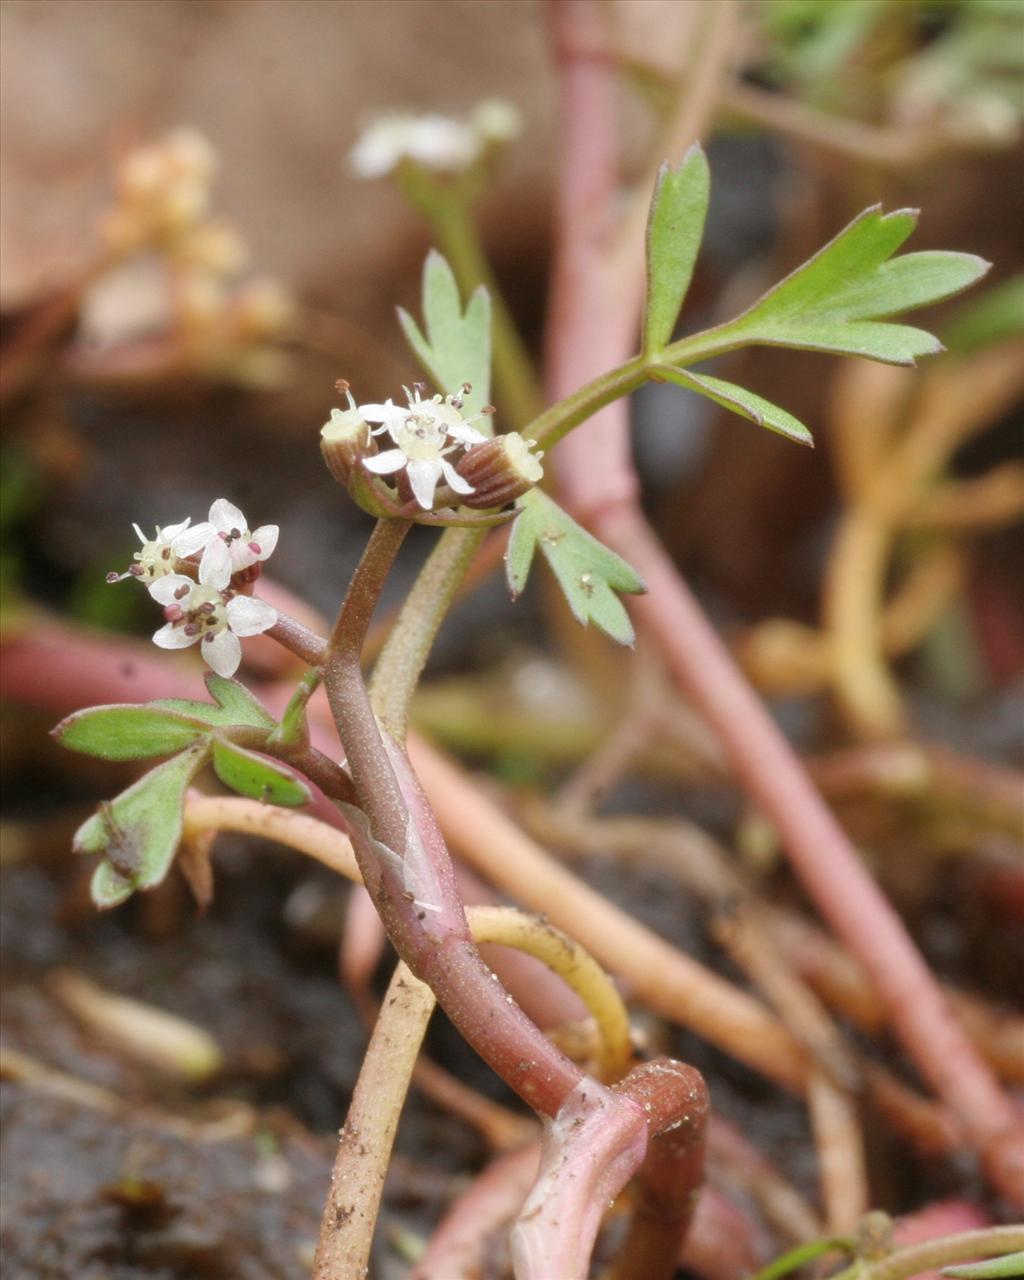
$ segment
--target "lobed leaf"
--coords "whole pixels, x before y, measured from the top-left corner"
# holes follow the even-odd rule
[[[676,169],[664,163],[658,174],[647,226],[647,294],[643,330],[643,349],[645,354],[656,355],[670,339],[688,289],[702,238],[710,191],[710,175],[706,158],[698,143],[693,145]]]
[[[552,570],[575,617],[584,627],[592,622],[609,637],[622,644],[633,644],[634,634],[629,617],[616,592],[637,593],[646,589],[642,581],[629,564],[582,528],[550,498],[539,490],[533,490],[520,500],[520,513],[513,525],[506,555],[506,575],[513,598],[518,596],[525,586],[538,546]]]
[[[200,739],[170,760],[157,766],[112,801],[101,805],[98,812],[81,825],[74,836],[73,847],[76,852],[104,855],[93,876],[92,895],[97,907],[112,907],[124,901],[137,889],[147,889],[161,882],[167,874],[181,838],[184,796],[188,786],[209,755],[209,739]]]
[[[259,755],[220,738],[213,742],[213,766],[218,777],[226,786],[243,795],[268,803],[292,807],[308,804],[312,798],[309,789],[289,771]]]
[[[196,700],[172,698],[156,700],[146,706],[162,709],[200,721],[205,725],[220,728],[238,725],[262,729],[273,729],[276,722],[257,699],[238,681],[210,673],[205,678],[206,687],[215,701],[208,703]]]
[[[792,415],[760,396],[734,384],[706,375],[661,366],[659,373],[676,384],[696,391],[735,413],[799,443],[813,447],[813,439],[807,427]]]
[[[719,337],[733,340],[735,344],[760,343],[850,354],[897,364],[912,364],[918,356],[939,352],[942,346],[934,336],[912,327],[882,322],[889,316],[947,298],[972,284],[987,272],[989,264],[974,255],[935,251],[914,253],[889,261],[916,226],[917,211],[903,210],[884,215],[876,205],[861,214],[808,261],[784,279],[743,314],[715,331]]]
[[[398,309],[399,322],[415,354],[435,384],[447,394],[458,394],[465,383],[470,383],[472,390],[465,398],[465,411],[471,414],[479,411],[488,401],[490,389],[491,345],[490,297],[483,286],[477,287],[463,311],[457,282],[449,264],[439,252],[431,250],[424,264],[422,287],[422,305],[425,334],[411,315],[402,308]],[[485,421],[474,425],[486,433],[491,430]]]
[[[111,760],[141,759],[177,752],[209,732],[209,726],[200,719],[150,705],[125,704],[94,707],[74,713],[63,720],[52,730],[52,734],[61,745],[72,750]]]

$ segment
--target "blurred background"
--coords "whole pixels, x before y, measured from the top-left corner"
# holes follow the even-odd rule
[[[362,402],[382,400],[419,375],[395,319],[395,305],[418,311],[419,276],[432,231],[392,181],[359,179],[347,158],[363,128],[394,109],[464,118],[485,98],[510,103],[521,126],[489,164],[475,210],[495,275],[532,354],[541,353],[557,142],[556,85],[542,4],[525,0],[7,0],[1,9],[0,244],[3,638],[13,647],[62,627],[143,637],[158,624],[143,593],[105,583],[138,548],[130,524],[168,524],[226,494],[257,524],[282,526],[272,575],[319,610],[331,611],[361,551],[368,521],[329,478],[317,442],[344,377]],[[896,372],[804,353],[760,349],[732,357],[725,375],[791,410],[814,432],[813,455],[678,390],[651,386],[635,398],[635,450],[651,520],[801,747],[811,751],[919,736],[996,770],[1024,763],[1024,611],[1020,594],[1021,438],[1023,8],[1014,0],[766,0],[743,6],[742,35],[707,138],[713,189],[707,232],[682,324],[688,331],[736,313],[871,203],[924,210],[911,249],[950,248],[985,256],[994,269],[970,295],[920,317],[950,348],[931,368]],[[297,1275],[293,1237],[315,1228],[323,1156],[287,1126],[335,1129],[360,1059],[361,1033],[331,1034],[354,1014],[332,974],[339,892],[329,879],[259,857],[237,844],[223,859],[228,891],[198,927],[179,888],[97,921],[67,850],[74,827],[110,785],[111,769],[59,753],[46,737],[55,709],[4,679],[6,1041],[97,1086],[153,1097],[139,1068],[94,1048],[43,979],[61,965],[215,1026],[231,1065],[219,1092],[289,1114],[263,1141],[261,1161],[288,1150],[291,1228],[263,1208],[247,1229],[275,1259],[264,1272],[235,1240],[231,1275]],[[513,785],[548,786],[614,727],[623,710],[607,678],[626,662],[594,637],[570,637],[538,582],[513,609],[498,574],[467,599],[442,635],[417,715],[439,740]],[[1004,804],[973,799],[953,818],[864,805],[853,788],[875,854],[912,846],[921,856],[883,873],[939,968],[1009,996],[1022,959],[1004,876],[1021,852]],[[687,65],[696,0],[609,0],[603,7],[611,56],[621,65],[623,178],[636,178]],[[867,661],[897,695],[880,707],[832,656],[836,608],[868,571],[885,610],[884,637]],[[753,1115],[794,1177],[806,1176],[803,1121],[761,1082],[718,1055],[701,1063],[722,1076],[737,1117]],[[844,537],[878,496],[872,485],[907,440],[928,440],[929,467],[906,472],[908,507],[886,527],[886,555],[864,568]],[[432,1212],[417,1161],[438,1161],[454,1175],[480,1159],[478,1139],[421,1105],[399,1175],[407,1198]],[[599,865],[594,876],[686,947],[709,950],[698,912],[657,879],[632,886],[621,868]],[[619,804],[690,813],[730,831],[744,814],[734,795],[666,787],[661,765]],[[184,169],[180,234],[138,223],[140,174],[171,149]],[[200,1184],[172,1258],[138,1274],[195,1276],[209,1230]],[[98,1215],[164,1211],[124,1205],[138,1134],[104,1145],[105,1210]],[[44,1112],[18,1112],[8,1153],[29,1152],[63,1121]],[[73,1221],[53,1245],[53,1275],[88,1275]],[[433,537],[419,529],[386,600],[400,600]],[[916,1172],[890,1175],[894,1203],[908,1200]],[[42,1228],[10,1249],[41,1247]],[[83,1120],[82,1146],[101,1141]]]

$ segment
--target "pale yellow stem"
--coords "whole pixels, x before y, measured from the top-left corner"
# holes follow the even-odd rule
[[[614,984],[605,972],[579,943],[544,919],[505,906],[472,906],[467,913],[474,939],[478,944],[491,943],[514,947],[538,959],[559,975],[580,997],[587,1006],[600,1032],[601,1046],[598,1074],[607,1082],[617,1081],[628,1072],[631,1055],[630,1028],[626,1008]]]
[[[825,1210],[827,1232],[836,1236],[852,1233],[869,1207],[869,1194],[866,1177],[864,1144],[855,1101],[848,1092],[836,1086],[824,1072],[814,1072],[809,1080],[808,1101],[817,1156],[822,1200]]]

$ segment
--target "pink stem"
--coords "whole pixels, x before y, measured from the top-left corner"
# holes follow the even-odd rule
[[[1024,1203],[1024,1135],[1012,1104],[951,1013],[938,986],[899,917],[868,873],[780,731],[738,670],[642,514],[629,448],[627,407],[621,401],[607,407],[558,446],[560,489],[575,512],[601,540],[629,560],[646,582],[649,593],[632,601],[639,630],[654,642],[678,685],[722,738],[740,781],[778,830],[793,868],[820,911],[869,973],[902,1044],[922,1074],[960,1116],[995,1185],[1016,1204]],[[610,202],[615,192],[610,75],[603,63],[564,56],[569,36],[600,23],[590,0],[564,0],[551,10],[563,49],[562,92],[566,127],[560,171],[558,254],[549,314],[547,387],[551,397],[560,397],[631,355],[638,319],[631,288],[610,300],[621,274],[607,252]]]

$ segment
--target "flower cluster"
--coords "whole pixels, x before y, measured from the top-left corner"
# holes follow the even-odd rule
[[[133,527],[142,544],[127,572],[108,574],[108,581],[115,582],[132,576],[146,585],[150,595],[164,607],[165,624],[152,637],[161,648],[176,649],[199,643],[203,658],[218,675],[233,676],[241,660],[240,638],[260,634],[275,625],[278,612],[267,603],[237,592],[259,576],[261,562],[269,558],[277,544],[279,530],[277,525],[265,525],[251,532],[241,511],[225,499],[217,499],[211,506],[208,520],[191,527],[190,520],[156,529],[155,537],[149,540],[137,524]]]
[[[490,148],[515,138],[521,127],[519,116],[514,107],[500,100],[487,100],[478,104],[467,121],[457,120],[435,113],[419,115],[396,113],[381,116],[364,130],[349,155],[350,167],[359,178],[369,179],[381,177],[395,170],[404,159],[432,171],[444,173],[458,173],[467,169]]]
[[[320,435],[326,463],[338,481],[353,490],[359,470],[387,478],[397,489],[399,499],[429,513],[439,505],[449,505],[457,494],[465,506],[483,509],[502,507],[515,500],[543,476],[539,455],[531,452],[532,441],[525,441],[515,432],[492,439],[473,425],[493,412],[489,407],[469,417],[463,415],[464,398],[472,389],[465,383],[461,395],[424,397],[422,383],[405,389],[406,405],[398,405],[390,398],[382,404],[357,405],[346,382],[338,383],[349,403],[348,411],[335,409]],[[387,436],[392,447],[379,452],[375,437]]]
[[[276,344],[292,325],[296,309],[288,292],[277,281],[244,277],[249,247],[232,221],[211,214],[213,180],[217,169],[217,157],[209,142],[195,130],[181,129],[129,152],[117,166],[115,200],[102,219],[101,232],[108,253],[104,271],[87,291],[81,317],[82,345],[75,358],[84,363],[106,357],[106,350],[146,337],[146,357],[249,385],[273,385],[285,371],[287,359]],[[150,341],[158,333],[166,335],[166,346]]]

